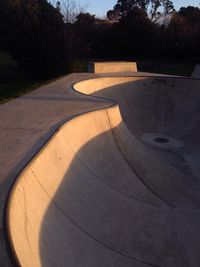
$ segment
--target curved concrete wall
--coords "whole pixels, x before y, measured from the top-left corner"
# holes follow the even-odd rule
[[[193,220],[199,222],[198,212],[194,212],[200,206],[199,187],[197,173],[197,167],[191,159],[198,159],[193,152],[194,146],[198,147],[198,142],[191,142],[195,127],[198,133],[199,110],[197,104],[200,94],[198,88],[198,82],[180,79],[168,79],[120,77],[87,80],[75,85],[75,89],[80,92],[113,99],[119,103],[121,114],[117,105],[106,109],[84,114],[71,120],[63,125],[29,164],[18,178],[10,197],[7,215],[7,222],[13,251],[20,266],[67,266],[71,267],[134,266],[157,266],[170,267],[198,266],[199,260],[198,250],[200,246]],[[139,136],[146,131],[159,129],[168,134],[174,132],[175,137],[182,136],[188,150],[166,150],[158,149],[143,143]],[[189,125],[181,122],[181,112],[185,113],[186,119],[191,121]],[[173,105],[173,108],[166,114],[166,108]],[[192,87],[189,93],[188,88],[192,83]],[[174,120],[167,120],[166,115]],[[155,117],[160,119],[155,124]]]
[[[127,77],[114,77],[110,78],[100,78],[83,81],[75,85],[75,89],[80,92],[101,97],[111,98],[116,101],[119,105],[123,120],[130,130],[125,130],[127,127],[117,127],[114,131],[122,152],[127,160],[144,182],[150,188],[162,198],[172,205],[186,205],[198,208],[200,203],[199,192],[195,179],[190,179],[192,169],[193,175],[198,176],[196,168],[190,159],[197,156],[194,152],[194,147],[199,150],[200,146],[195,136],[199,129],[200,112],[199,107],[200,94],[199,87],[199,81],[197,80],[170,78]],[[163,133],[173,137],[181,138],[185,144],[186,151],[183,150],[179,155],[180,150],[172,149],[173,154],[168,151],[156,150],[140,141],[143,133]],[[186,165],[179,162],[179,161],[186,161]],[[186,192],[190,187],[190,193]]]
[[[157,239],[157,235],[162,235],[162,231],[167,229],[169,222],[165,221],[166,212],[170,214],[170,210],[166,207],[158,208],[163,203],[139,181],[137,177],[121,154],[114,138],[112,128],[117,128],[122,123],[118,108],[114,108],[93,112],[76,118],[62,126],[48,143],[26,168],[20,176],[11,194],[8,212],[8,221],[10,236],[15,254],[21,266],[111,266],[114,260],[118,266],[132,266],[133,262],[139,266],[145,266],[157,261],[160,253],[164,253],[166,246],[171,247],[168,238],[173,236],[173,230],[167,230],[161,241]],[[141,248],[142,236],[137,236],[139,231],[144,231],[148,223],[152,224],[154,234]],[[162,221],[162,226],[158,229],[156,219],[151,218],[152,213]],[[137,218],[145,216],[147,221],[143,223]],[[134,248],[133,241],[138,243],[139,248]],[[135,228],[133,233],[132,224],[130,220],[135,222]],[[115,220],[122,221],[118,225],[114,225]],[[125,235],[126,242],[120,238]],[[147,254],[146,245],[150,250]],[[147,215],[145,209],[150,209]],[[156,252],[158,245],[160,252]],[[171,255],[167,261],[171,261]]]
[[[55,266],[54,260],[57,256],[58,251],[62,252],[62,240],[58,240],[58,243],[52,242],[51,244],[46,240],[41,237],[41,231],[47,211],[49,207],[56,209],[51,204],[54,200],[56,194],[65,179],[66,183],[73,178],[67,173],[70,165],[76,157],[76,155],[81,148],[83,146],[92,139],[101,134],[109,130],[108,118],[105,122],[107,116],[106,111],[100,111],[87,114],[76,118],[62,126],[48,143],[26,168],[20,176],[12,192],[9,205],[8,214],[8,222],[13,248],[21,265],[26,266]],[[48,255],[49,259],[40,259],[40,249],[42,245],[47,246],[54,251]],[[56,217],[52,220],[55,220],[55,228],[48,230],[53,234],[63,227],[63,218]],[[65,266],[66,262],[66,258],[62,256],[58,261],[60,266]],[[83,173],[77,171],[73,176],[77,174],[81,180]],[[68,141],[72,138],[74,147],[71,149],[71,141],[68,145]],[[95,120],[95,125],[92,124],[93,120]],[[60,201],[64,203],[64,199]],[[47,226],[48,229],[48,221]],[[63,233],[64,236],[64,228]]]

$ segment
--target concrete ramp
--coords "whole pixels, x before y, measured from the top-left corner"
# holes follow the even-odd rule
[[[200,246],[199,230],[200,218],[200,187],[199,174],[200,144],[198,136],[200,127],[200,94],[198,81],[186,79],[138,77],[107,77],[82,81],[74,86],[77,91],[106,99],[110,104],[110,108],[92,112],[76,117],[64,124],[34,158],[20,175],[11,193],[7,213],[7,222],[10,242],[14,255],[20,266],[71,267],[130,267],[156,266],[171,267],[199,266],[200,262],[199,250]]]

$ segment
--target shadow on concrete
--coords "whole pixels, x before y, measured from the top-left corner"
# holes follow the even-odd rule
[[[181,247],[179,247],[175,220],[172,207],[168,205],[156,194],[146,187],[144,183],[136,175],[121,154],[116,145],[112,131],[109,131],[97,136],[86,144],[76,153],[72,143],[66,145],[68,153],[75,154],[63,178],[61,183],[53,196],[48,191],[49,184],[43,183],[39,178],[39,182],[43,189],[49,204],[44,217],[40,232],[40,254],[42,266],[84,266],[180,266],[184,266],[181,253]],[[34,172],[37,180],[37,171]],[[52,179],[57,179],[55,178],[52,173]],[[47,178],[50,184],[50,179]]]

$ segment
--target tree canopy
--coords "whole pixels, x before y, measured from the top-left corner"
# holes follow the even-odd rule
[[[195,60],[200,60],[200,8],[191,6],[183,7],[178,11],[174,11],[173,4],[170,0],[118,0],[113,10],[108,11],[108,17],[112,20],[100,19],[88,13],[81,12],[72,20],[65,16],[62,7],[62,3],[73,3],[77,0],[69,0],[55,1],[54,7],[46,0],[0,0],[0,25],[1,47],[7,49],[12,55],[15,60],[24,68],[34,74],[37,73],[41,76],[48,76],[52,77],[70,70],[70,63],[85,61],[94,60],[111,60],[115,59],[123,60],[154,59],[165,58]],[[70,14],[75,14],[74,10],[71,6],[67,5],[67,12],[74,11]],[[166,19],[161,19],[158,24],[154,22],[163,16]]]
[[[174,7],[172,1],[168,0],[118,0],[116,5],[114,6],[113,10],[108,11],[107,15],[109,19],[118,19],[124,16],[125,16],[132,10],[136,7],[138,7],[144,10],[149,14],[151,19],[155,21],[156,21],[163,16],[165,16],[174,10]]]
[[[0,23],[4,29],[3,31],[6,36],[6,41],[13,58],[23,67],[36,73],[38,73],[43,76],[54,75],[60,72],[66,63],[65,60],[65,53],[64,24],[62,16],[58,10],[45,0],[0,0]]]

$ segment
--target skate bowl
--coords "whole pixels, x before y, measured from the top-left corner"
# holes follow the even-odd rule
[[[89,112],[75,117],[62,125],[39,152],[35,156],[17,178],[10,195],[7,210],[7,227],[10,246],[18,266],[71,267],[133,267],[153,266],[172,267],[199,266],[200,262],[200,178],[200,93],[200,80],[168,77],[101,77],[74,83],[74,89],[80,93],[103,99],[110,105],[106,108]]]

